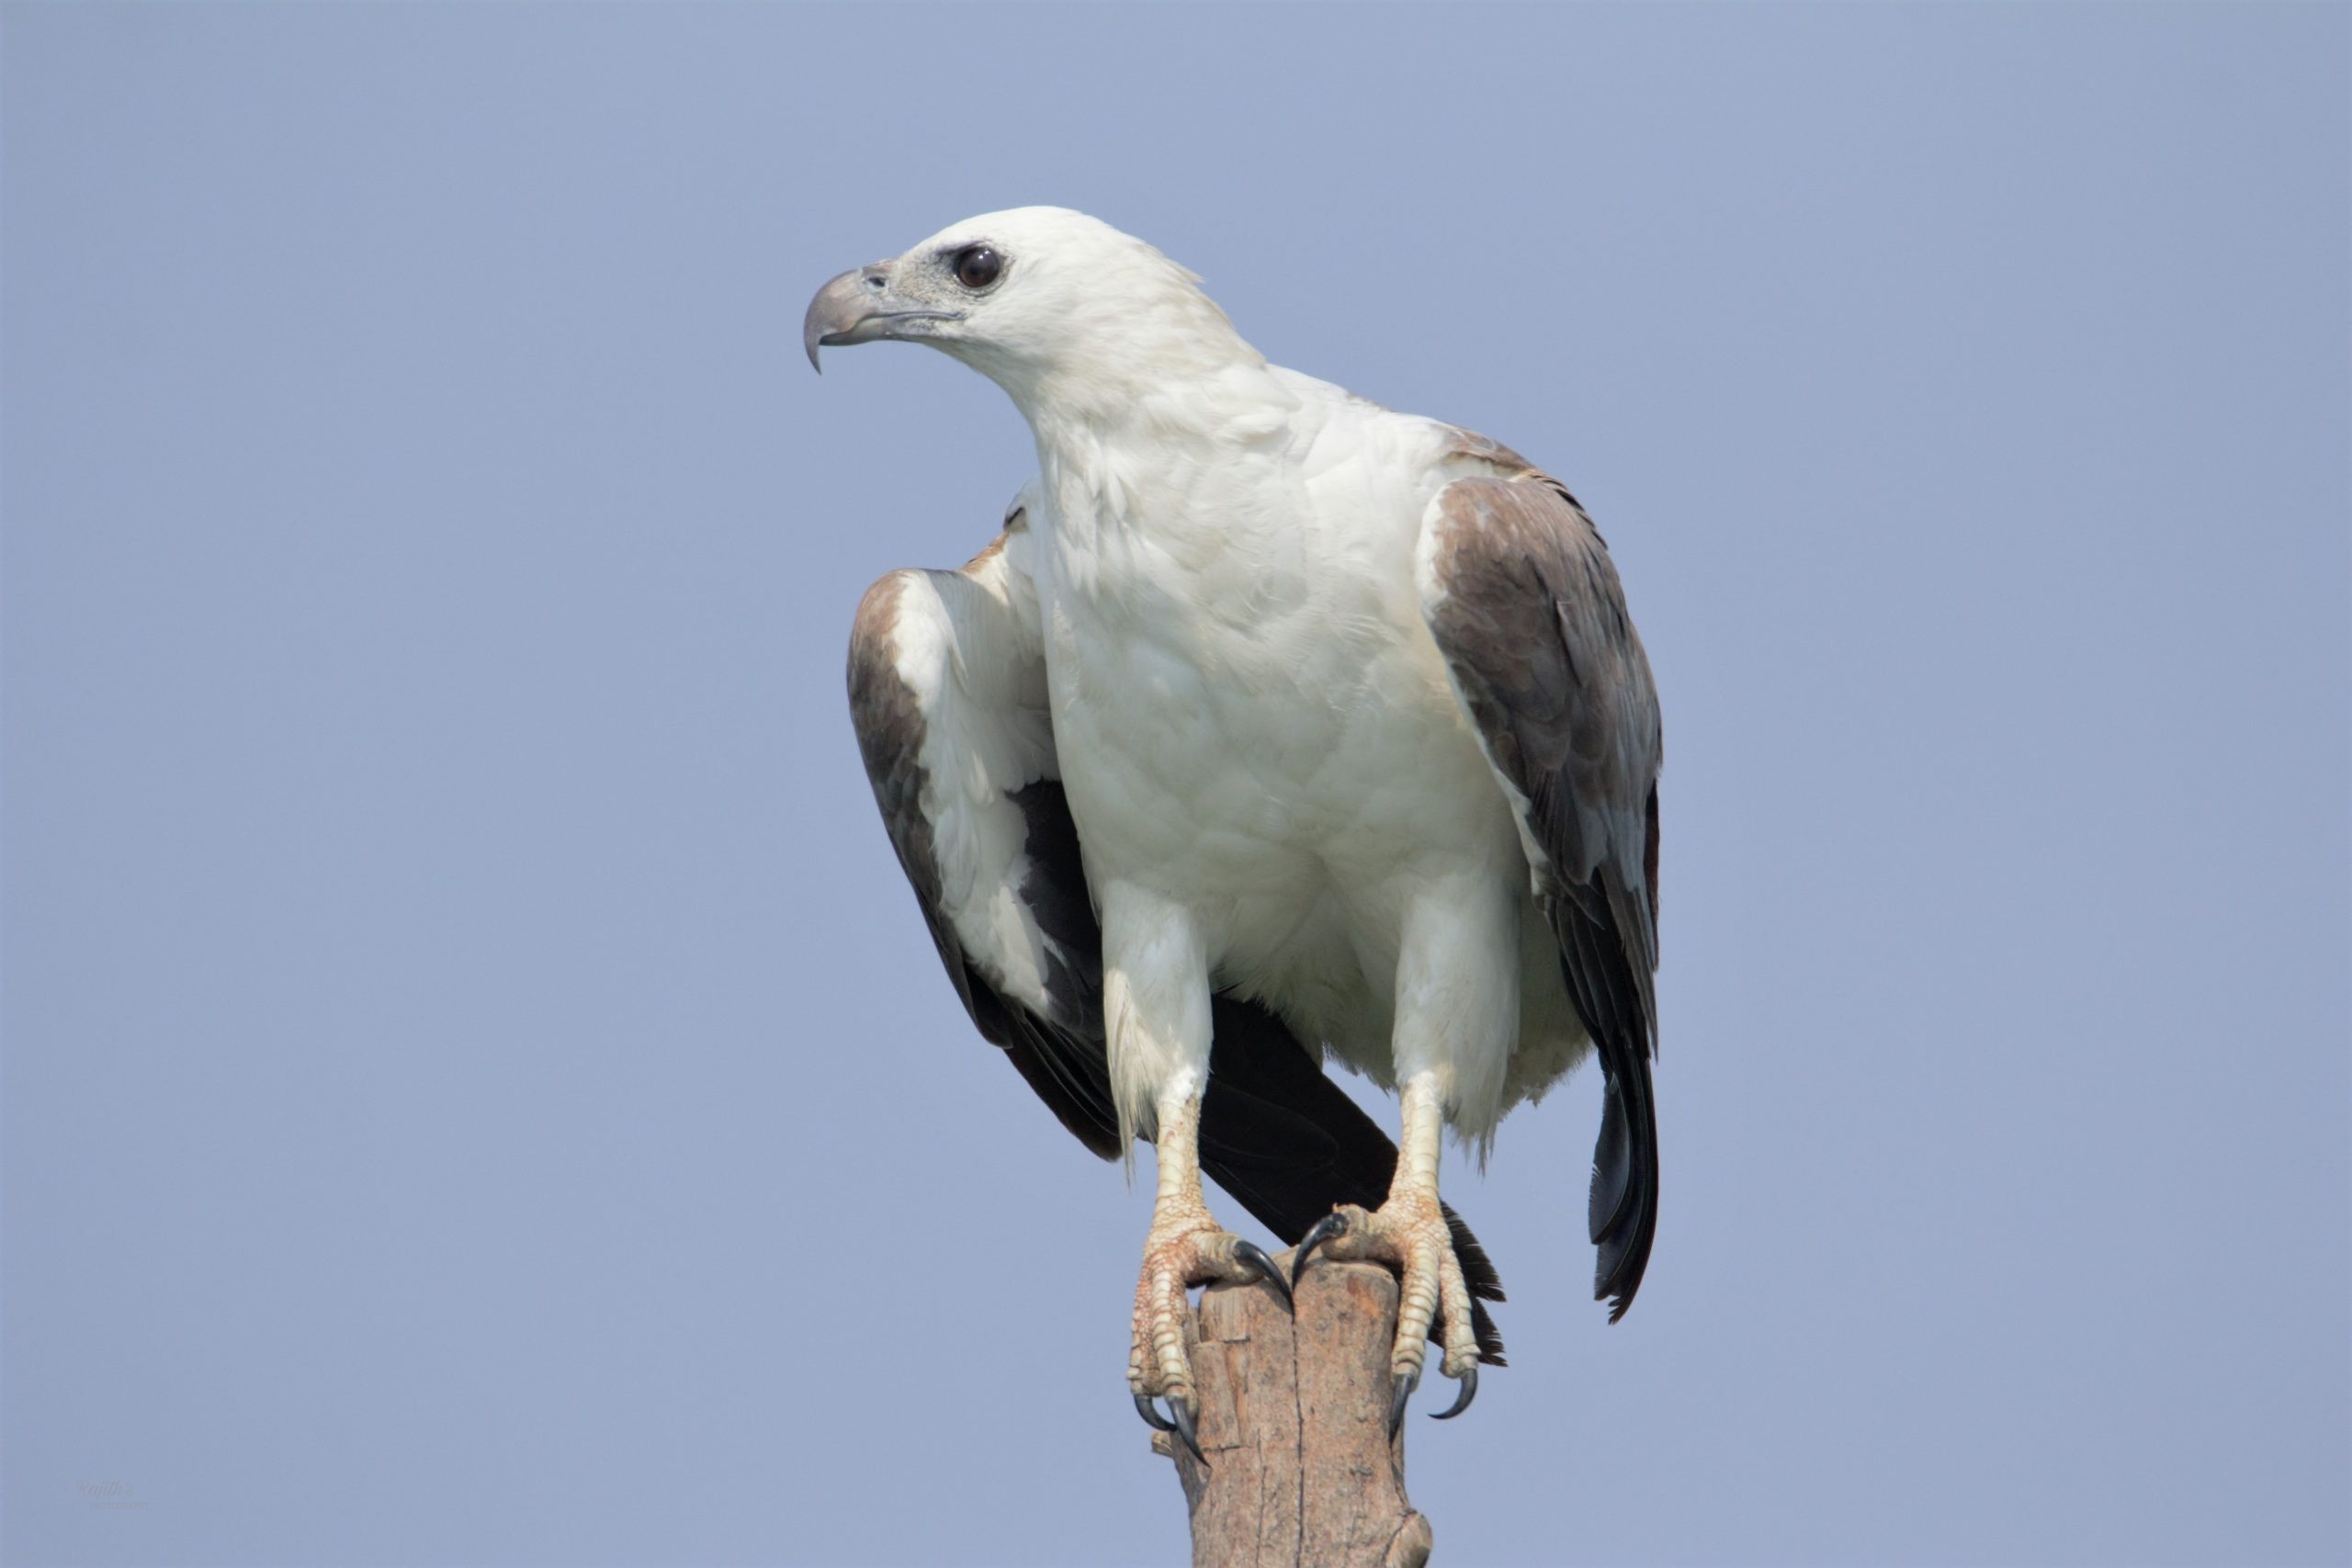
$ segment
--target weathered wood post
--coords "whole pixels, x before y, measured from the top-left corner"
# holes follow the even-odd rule
[[[1173,1458],[1189,1503],[1195,1568],[1247,1564],[1285,1568],[1419,1568],[1431,1553],[1432,1528],[1406,1497],[1402,1435],[1392,1442],[1385,1432],[1398,1292],[1395,1278],[1385,1268],[1317,1258],[1298,1285],[1295,1320],[1265,1284],[1211,1286],[1186,1336],[1199,1395],[1198,1439],[1209,1464],[1206,1472],[1167,1434],[1154,1434],[1153,1448]],[[1278,1259],[1287,1273],[1292,1255]]]

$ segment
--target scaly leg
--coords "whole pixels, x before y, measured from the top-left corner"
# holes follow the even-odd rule
[[[1289,1303],[1292,1287],[1278,1266],[1255,1244],[1223,1230],[1209,1214],[1202,1189],[1197,1146],[1200,1097],[1196,1090],[1171,1095],[1159,1108],[1157,1138],[1158,1188],[1135,1303],[1128,1377],[1139,1414],[1158,1429],[1175,1431],[1197,1461],[1205,1463],[1197,1440],[1194,1383],[1183,1342],[1190,1286],[1213,1280],[1267,1280]],[[1169,1415],[1162,1418],[1152,1404],[1155,1395],[1166,1398]]]
[[[1471,1297],[1439,1201],[1438,1174],[1443,1117],[1442,1099],[1434,1074],[1422,1073],[1407,1079],[1401,1090],[1402,1122],[1397,1165],[1389,1195],[1376,1213],[1344,1204],[1318,1222],[1299,1243],[1293,1268],[1294,1285],[1318,1245],[1334,1258],[1387,1261],[1402,1273],[1397,1329],[1392,1358],[1394,1390],[1388,1420],[1393,1433],[1421,1375],[1427,1342],[1433,1325],[1442,1326],[1442,1371],[1460,1382],[1456,1400],[1438,1419],[1449,1418],[1467,1409],[1476,1395],[1480,1352],[1472,1329]]]

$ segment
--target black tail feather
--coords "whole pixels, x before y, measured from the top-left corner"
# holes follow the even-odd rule
[[[1653,1248],[1659,1186],[1657,1141],[1649,1043],[1652,1036],[1642,989],[1629,964],[1608,903],[1597,897],[1563,899],[1553,908],[1553,921],[1563,946],[1563,970],[1574,1005],[1600,1055],[1605,1077],[1602,1121],[1595,1149],[1589,1202],[1589,1234],[1596,1249],[1595,1298],[1611,1300],[1610,1322],[1621,1319],[1639,1289]]]
[[[1610,1317],[1612,1323],[1623,1317],[1642,1280],[1654,1240],[1657,1217],[1656,1131],[1648,1061],[1642,1058],[1623,1085],[1613,1077],[1605,1084],[1602,1128],[1595,1155],[1589,1235],[1596,1249],[1595,1299],[1613,1298]],[[1635,1166],[1626,1154],[1631,1148],[1646,1151],[1638,1182],[1634,1178]],[[1612,1172],[1607,1163],[1612,1143],[1617,1145],[1617,1168]],[[1604,1178],[1616,1187],[1604,1204]]]

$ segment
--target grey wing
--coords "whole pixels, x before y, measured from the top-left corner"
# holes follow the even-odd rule
[[[1446,485],[1425,516],[1418,570],[1424,615],[1497,776],[1516,807],[1535,892],[1555,933],[1566,987],[1604,1066],[1604,1107],[1589,1202],[1589,1233],[1597,1247],[1595,1298],[1612,1298],[1611,1322],[1623,1314],[1642,1281],[1654,1240],[1659,1181],[1651,1062],[1656,1051],[1657,883],[1661,729],[1657,691],[1600,535],[1565,488],[1505,450],[1482,442],[1455,455],[1481,458],[1492,469]]]
[[[1000,1048],[1068,1129],[1099,1156],[1116,1158],[1123,1146],[1109,1085],[1102,1031],[1099,936],[1056,767],[1042,650],[1026,581],[1010,568],[1003,536],[960,571],[895,571],[868,589],[854,624],[847,675],[852,718],[880,813],[948,975],[980,1033]]]

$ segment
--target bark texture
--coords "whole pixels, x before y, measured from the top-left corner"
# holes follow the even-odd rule
[[[1186,1336],[1199,1395],[1198,1438],[1209,1465],[1206,1472],[1166,1435],[1155,1435],[1154,1448],[1173,1457],[1188,1499],[1195,1565],[1296,1565],[1300,1568],[1419,1568],[1430,1556],[1433,1534],[1427,1519],[1412,1510],[1405,1490],[1402,1434],[1392,1444],[1385,1432],[1397,1305],[1397,1282],[1385,1268],[1317,1258],[1300,1283],[1295,1321],[1265,1284],[1216,1286],[1207,1290]]]

